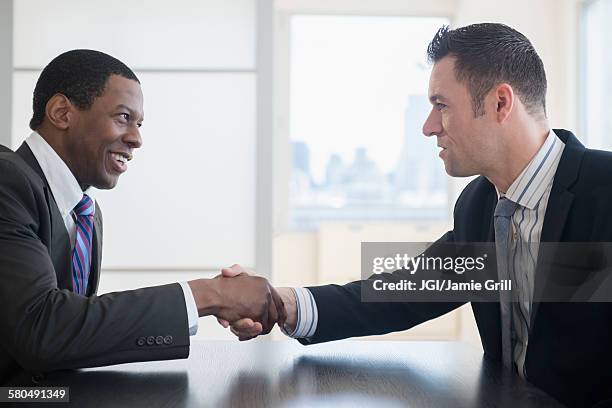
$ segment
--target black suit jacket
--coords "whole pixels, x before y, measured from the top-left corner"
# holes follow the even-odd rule
[[[612,303],[542,303],[533,304],[526,362],[527,379],[565,404],[577,406],[588,406],[600,400],[612,397]],[[612,153],[586,149],[571,132],[555,129],[555,133],[566,143],[554,180],[546,211],[541,237],[541,242],[612,242]],[[461,303],[361,303],[360,281],[342,286],[334,285],[310,287],[318,307],[318,323],[316,331],[310,341],[300,340],[304,345],[350,337],[380,334],[404,330],[444,314],[458,307]],[[445,234],[438,242],[484,242],[494,240],[493,217],[497,196],[494,186],[485,177],[478,177],[465,188],[456,203],[454,213],[454,229]],[[499,303],[471,303],[485,354],[489,358],[501,361],[501,332]],[[535,294],[546,285],[544,274],[537,271],[535,279]]]
[[[188,322],[183,293],[179,284],[168,285],[96,296],[100,273],[102,242],[102,219],[100,209],[96,205],[92,262],[87,297],[74,295],[71,274],[71,246],[64,222],[43,172],[28,146],[24,143],[16,152],[0,145],[0,384],[21,370],[38,373],[52,370],[98,366],[137,361],[184,358],[189,354]]]

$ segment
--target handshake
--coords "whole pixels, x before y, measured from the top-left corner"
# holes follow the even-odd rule
[[[275,289],[265,278],[251,275],[245,269],[238,265],[234,265],[229,268],[223,268],[221,274],[212,279],[199,279],[188,282],[193,294],[197,309],[200,317],[214,315],[223,327],[230,327],[231,331],[242,341],[251,339],[261,334],[268,334],[276,324],[289,333],[294,332],[297,317],[295,296],[290,288],[281,288]]]

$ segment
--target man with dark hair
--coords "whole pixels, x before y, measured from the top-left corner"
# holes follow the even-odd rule
[[[546,106],[545,101],[547,85],[543,63],[530,42],[524,35],[510,27],[500,24],[483,23],[451,30],[446,25],[438,31],[428,46],[427,53],[429,61],[435,64],[450,54],[455,57],[455,76],[458,81],[466,84],[471,96],[473,109],[476,116],[484,115],[484,97],[495,85],[505,81],[512,87],[529,113],[536,117],[546,118]]]
[[[429,83],[429,99],[433,107],[423,126],[423,134],[436,137],[447,174],[458,177],[479,175],[461,193],[454,208],[454,228],[439,239],[436,243],[471,242],[495,242],[498,272],[507,274],[516,286],[512,301],[500,296],[500,302],[471,302],[486,356],[496,360],[564,403],[573,406],[589,406],[600,400],[612,398],[612,305],[608,303],[577,303],[541,302],[533,296],[547,287],[548,281],[540,268],[536,269],[538,253],[517,250],[527,244],[546,242],[612,242],[611,189],[612,153],[588,149],[569,131],[549,128],[545,107],[546,78],[542,62],[528,39],[514,29],[501,24],[476,24],[452,30],[442,27],[428,46],[428,56],[434,64]],[[463,303],[361,302],[361,288],[368,280],[346,284],[301,288],[278,288],[287,310],[286,331],[305,345],[357,336],[374,335],[404,330],[449,312]],[[250,319],[242,319],[231,325],[232,331],[243,340],[259,335],[262,326]],[[390,282],[399,281],[402,270],[376,277]],[[237,266],[223,271],[225,276],[240,276],[245,270]]]
[[[107,189],[113,188],[133,157],[134,150],[142,146],[140,127],[143,121],[143,97],[139,80],[125,64],[107,54],[90,50],[73,50],[56,57],[41,73],[34,91],[32,133],[15,153],[0,145],[0,384],[21,369],[36,373],[50,370],[97,366],[137,361],[184,358],[189,354],[189,336],[196,333],[198,317],[213,314],[230,322],[247,315],[269,331],[277,321],[284,321],[284,309],[278,295],[265,279],[245,276],[239,280],[216,277],[97,296],[102,251],[102,215],[90,188]]]
[[[115,75],[132,80],[139,84],[140,82],[132,70],[120,61],[103,53],[90,50],[81,49],[68,52],[63,54],[52,62],[41,74],[37,82],[33,96],[33,115],[30,121],[30,128],[35,131],[42,125],[45,115],[46,104],[55,94],[60,93],[67,97],[79,110],[87,110],[91,108],[95,98],[101,96],[109,76]],[[82,64],[84,69],[78,69]]]

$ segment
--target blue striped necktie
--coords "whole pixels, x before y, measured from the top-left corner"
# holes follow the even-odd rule
[[[91,266],[93,230],[93,222],[95,207],[92,199],[88,196],[84,194],[81,200],[74,209],[76,229],[76,238],[72,256],[72,275],[74,292],[81,295],[85,295]]]

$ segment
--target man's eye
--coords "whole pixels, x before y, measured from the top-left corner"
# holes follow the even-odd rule
[[[436,103],[436,107],[438,110],[442,110],[442,109],[446,108],[446,105],[441,103]]]
[[[127,113],[120,113],[119,115],[124,121],[128,122],[130,119],[130,115]]]

